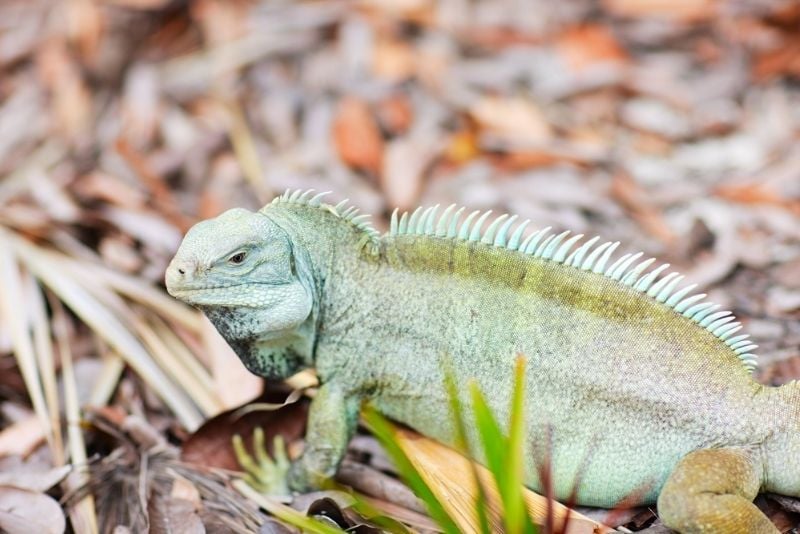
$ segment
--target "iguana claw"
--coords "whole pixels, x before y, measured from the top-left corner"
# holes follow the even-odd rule
[[[233,436],[233,447],[238,462],[245,472],[244,480],[255,489],[268,495],[285,496],[290,495],[287,479],[290,463],[287,455],[285,443],[281,435],[275,435],[273,443],[273,451],[274,459],[270,457],[265,445],[264,431],[260,428],[255,428],[253,435],[253,456],[246,450],[243,440],[239,434]]]

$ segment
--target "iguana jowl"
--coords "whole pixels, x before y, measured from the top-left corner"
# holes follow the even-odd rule
[[[673,273],[662,276],[667,265],[647,271],[653,261],[631,253],[611,261],[618,243],[579,242],[581,237],[542,230],[523,237],[527,221],[515,226],[515,217],[499,216],[484,229],[490,213],[463,215],[451,206],[440,215],[436,207],[392,217],[391,230],[381,237],[354,208],[321,203],[321,195],[298,191],[283,194],[257,213],[236,208],[190,229],[165,275],[169,293],[203,310],[253,373],[279,379],[314,366],[322,386],[312,403],[304,454],[291,466],[290,486],[308,490],[334,474],[355,428],[360,402],[368,398],[382,413],[446,444],[454,442],[448,401],[443,382],[443,356],[459,382],[476,379],[500,421],[507,420],[515,354],[526,355],[526,427],[531,445],[550,437],[556,498],[566,498],[580,472],[579,504],[609,507],[634,495],[641,504],[657,501],[665,524],[683,532],[777,532],[774,526],[751,502],[759,490],[800,496],[800,389],[794,384],[772,389],[756,383],[749,373],[756,364],[752,346],[730,314],[677,286],[683,278]],[[540,488],[533,457],[526,464],[526,485]]]

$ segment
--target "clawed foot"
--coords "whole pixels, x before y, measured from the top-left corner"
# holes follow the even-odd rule
[[[253,445],[254,457],[249,454],[245,447],[241,436],[237,435],[233,436],[233,445],[236,458],[245,473],[244,480],[252,487],[262,493],[269,495],[283,496],[290,495],[287,479],[290,466],[290,462],[287,455],[285,443],[281,435],[276,435],[273,442],[273,451],[274,459],[270,457],[265,445],[264,431],[260,428],[255,428],[253,436]]]

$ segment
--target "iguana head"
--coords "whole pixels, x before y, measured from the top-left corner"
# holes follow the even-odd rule
[[[279,340],[292,337],[294,331],[308,319],[313,307],[312,282],[307,270],[298,265],[302,261],[285,231],[264,215],[241,209],[232,209],[215,218],[200,222],[189,230],[169,266],[165,277],[167,290],[173,296],[202,310],[248,366],[259,374],[273,374],[267,370],[255,371],[262,363],[247,361],[264,356],[255,353],[261,350],[257,345],[264,342],[280,345]]]

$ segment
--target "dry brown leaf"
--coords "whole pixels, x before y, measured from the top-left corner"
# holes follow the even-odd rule
[[[481,152],[479,147],[477,134],[473,128],[467,128],[452,134],[445,149],[445,155],[448,161],[457,164],[465,163],[479,156]]]
[[[238,38],[245,34],[247,30],[247,18],[246,3],[240,2],[232,2],[225,0],[199,0],[192,6],[193,12],[198,18],[202,24],[205,38],[211,43],[219,44],[228,42]]]
[[[115,5],[130,9],[153,10],[162,8],[170,2],[170,0],[103,0],[104,3]]]
[[[562,30],[559,34],[555,44],[557,49],[572,69],[579,71],[591,66],[601,63],[622,65],[628,62],[628,56],[608,26],[599,24],[586,24]]]
[[[602,0],[603,7],[614,15],[633,18],[658,18],[685,23],[706,21],[717,15],[719,0]]]
[[[340,158],[346,164],[357,169],[370,173],[373,177],[377,177],[381,170],[384,148],[384,143],[375,118],[368,104],[363,100],[353,97],[346,97],[339,104],[333,124],[333,140]]]
[[[112,235],[103,238],[98,245],[98,252],[105,262],[113,269],[126,273],[133,273],[138,271],[142,268],[144,261],[135,249],[131,239],[125,235]]]
[[[45,438],[44,430],[38,418],[34,415],[30,415],[28,418],[14,423],[0,431],[0,457],[11,455],[28,456]]]
[[[72,0],[61,5],[65,12],[70,30],[70,40],[77,42],[81,57],[85,60],[91,61],[97,56],[100,49],[100,43],[106,21],[98,2],[91,0]]]
[[[149,532],[156,534],[206,534],[206,530],[200,514],[194,503],[178,498],[168,496],[159,498],[152,508]]]
[[[119,137],[114,145],[118,152],[139,177],[144,185],[150,192],[156,208],[171,222],[179,229],[184,232],[191,226],[192,222],[187,216],[182,213],[172,191],[161,177],[156,174],[146,157],[138,151],[124,138]]]
[[[377,112],[379,121],[384,129],[394,135],[403,134],[408,130],[414,119],[414,111],[408,96],[402,93],[396,93],[380,101],[377,105]]]
[[[146,196],[141,190],[130,185],[118,178],[99,171],[95,171],[80,178],[72,188],[73,192],[87,201],[95,200],[130,209],[140,208],[145,204]]]
[[[647,232],[667,244],[674,243],[676,236],[665,220],[662,213],[652,202],[639,184],[628,175],[623,173],[616,173],[612,182],[611,193],[629,212],[631,216],[640,223]]]
[[[10,534],[29,534],[33,532],[40,534],[62,534],[66,528],[66,521],[60,506],[57,501],[45,494],[7,486],[0,486],[0,530]]]
[[[241,469],[232,448],[232,437],[237,434],[242,436],[248,449],[251,449],[251,436],[255,428],[263,428],[267,448],[271,453],[274,437],[280,434],[287,444],[297,440],[304,434],[309,403],[309,399],[304,397],[295,402],[285,405],[278,409],[267,411],[252,411],[238,417],[239,410],[231,410],[220,414],[208,420],[182,444],[181,459],[204,467],[215,467],[233,470]],[[287,392],[271,391],[259,400],[268,403],[281,404],[287,397]]]
[[[391,38],[381,38],[375,45],[373,52],[373,72],[377,77],[386,79],[393,82],[400,82],[413,76],[415,69],[415,52],[407,42]]]
[[[540,109],[534,102],[529,99],[521,97],[509,97],[483,96],[470,109],[471,116],[485,129],[511,142],[528,144],[541,143],[550,139],[552,135],[551,128]]]
[[[126,76],[122,98],[122,133],[135,147],[144,147],[150,145],[158,129],[161,119],[161,109],[159,97],[158,73],[155,66],[144,64],[138,64],[131,67]]]
[[[4,472],[0,472],[0,486],[9,486],[35,492],[45,492],[64,479],[73,468],[67,465],[43,471],[35,466],[30,466],[23,464],[20,468]]]
[[[513,149],[490,154],[488,159],[499,169],[511,171],[515,171],[539,168],[561,163],[567,163],[587,167],[597,163],[602,159],[597,154],[568,148],[569,147],[558,148],[551,146],[544,146],[539,148],[519,149]]]
[[[522,45],[540,45],[544,40],[541,35],[534,33],[528,33],[510,28],[486,27],[475,27],[474,26],[465,30],[462,34],[462,38],[470,43],[492,49],[503,49],[507,47]]]
[[[69,53],[65,42],[61,39],[53,39],[40,48],[37,59],[41,77],[45,85],[50,91],[55,119],[62,134],[75,138],[87,133],[92,118],[91,113],[92,107],[90,94],[83,80],[78,66]]]
[[[722,198],[738,203],[747,204],[763,204],[785,209],[800,215],[800,200],[791,199],[781,195],[765,184],[761,183],[746,183],[742,184],[721,185],[714,190],[715,194]]]
[[[389,206],[408,209],[414,206],[417,202],[422,189],[426,169],[430,164],[435,154],[435,146],[431,144],[425,146],[408,139],[395,139],[388,144],[384,161],[381,184]]]

